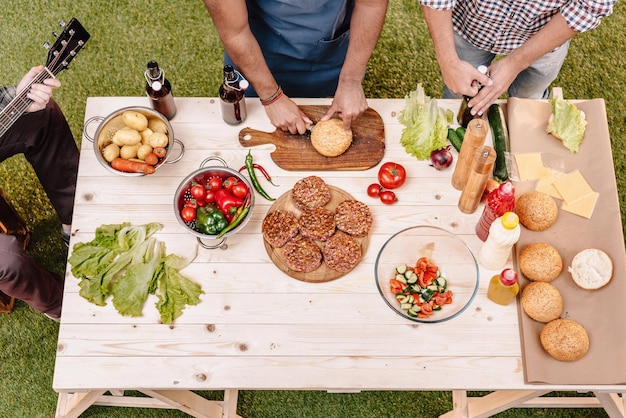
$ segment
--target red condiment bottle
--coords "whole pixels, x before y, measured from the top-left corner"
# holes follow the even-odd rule
[[[481,217],[476,225],[476,234],[482,241],[486,240],[489,234],[489,229],[493,221],[507,212],[514,212],[515,206],[514,186],[509,182],[504,182],[499,185],[499,187],[490,192],[487,198],[483,212]]]

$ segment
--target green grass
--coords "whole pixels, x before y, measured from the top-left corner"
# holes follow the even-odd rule
[[[30,67],[44,62],[46,53],[40,46],[46,40],[51,40],[58,20],[77,17],[93,36],[65,73],[58,75],[64,86],[54,96],[64,110],[77,141],[81,141],[86,99],[91,96],[143,96],[143,71],[149,59],[156,59],[165,69],[176,96],[216,96],[220,80],[222,48],[202,1],[184,0],[156,1],[46,1],[7,0],[3,4],[3,23],[0,27],[0,71],[2,84],[15,84]],[[566,98],[605,98],[614,153],[614,161],[624,224],[626,200],[626,96],[624,85],[626,78],[626,39],[623,29],[626,25],[626,6],[620,1],[613,15],[603,21],[598,29],[578,36],[573,40],[569,55],[555,85],[562,87]],[[3,416],[36,418],[54,416],[57,396],[51,387],[58,325],[37,313],[21,302],[17,302],[14,314],[0,316],[0,351],[3,357],[0,372],[0,407]],[[370,392],[355,394],[330,394],[323,392],[263,391],[256,392],[242,391],[240,395],[238,413],[250,417],[433,417],[451,408],[450,392]],[[371,60],[365,82],[366,95],[375,98],[402,98],[421,81],[428,95],[440,97],[443,86],[427,29],[416,0],[392,0],[383,34]],[[60,273],[64,272],[66,253],[58,232],[60,225],[34,173],[21,155],[0,164],[0,185],[33,230],[29,251],[43,266]],[[187,416],[175,411],[92,407],[82,416],[87,417],[164,417]],[[536,410],[514,409],[497,415],[501,417],[594,417],[606,415],[598,409]],[[212,392],[202,394],[214,399],[222,395]]]

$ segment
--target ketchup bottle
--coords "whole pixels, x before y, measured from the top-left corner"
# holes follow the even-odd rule
[[[246,104],[244,94],[245,89],[249,86],[248,81],[243,78],[231,65],[225,65],[223,70],[224,74],[224,79],[223,83],[219,88],[219,93],[222,115],[225,122],[231,125],[236,125],[244,121],[247,115]]]
[[[515,203],[514,188],[511,182],[505,182],[500,184],[498,188],[495,189],[488,194],[486,203],[481,217],[476,225],[476,234],[482,241],[486,240],[489,234],[489,229],[493,221],[507,212],[513,212],[515,208]]]
[[[146,84],[146,92],[151,101],[153,109],[165,116],[169,121],[175,116],[177,111],[173,96],[170,82],[165,78],[163,70],[158,65],[157,61],[149,61],[145,72]]]

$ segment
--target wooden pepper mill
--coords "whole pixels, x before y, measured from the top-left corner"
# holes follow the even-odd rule
[[[489,128],[488,122],[480,118],[470,120],[467,128],[452,177],[451,183],[454,188],[458,190],[462,190],[469,176],[470,169],[477,149],[484,145]]]

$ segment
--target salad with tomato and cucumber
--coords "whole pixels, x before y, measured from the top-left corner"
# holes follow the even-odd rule
[[[447,281],[441,274],[438,266],[429,261],[427,257],[422,257],[417,260],[414,266],[407,264],[400,264],[395,269],[394,276],[389,282],[390,290],[394,295],[400,309],[406,312],[409,317],[420,318],[426,318],[430,316],[435,312],[443,309],[444,305],[452,303],[453,292],[447,289]]]

